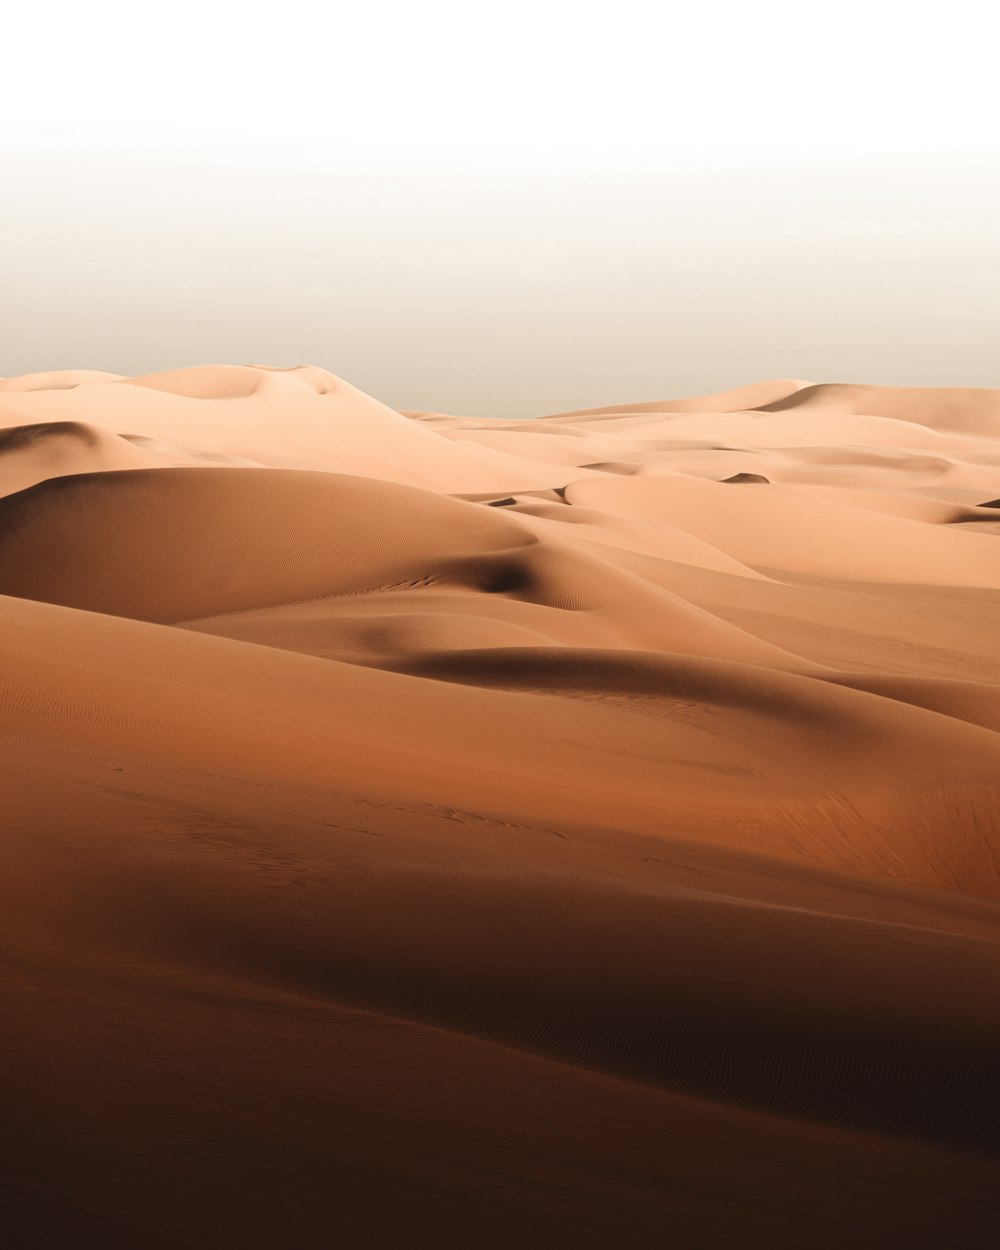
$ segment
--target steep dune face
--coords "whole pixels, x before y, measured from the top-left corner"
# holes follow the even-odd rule
[[[325,1243],[632,1247],[675,1246],[992,1247],[999,1222],[1000,1018],[995,990],[1000,944],[1000,526],[984,503],[1000,491],[996,393],[764,383],[719,395],[510,422],[394,413],[320,368],[215,367],[131,379],[79,371],[0,380],[0,688],[5,814],[0,897],[7,1021],[0,1037],[6,1220],[18,1245],[313,1247]]]

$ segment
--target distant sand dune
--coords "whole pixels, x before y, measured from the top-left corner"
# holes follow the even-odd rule
[[[938,430],[962,430],[981,436],[994,438],[1000,435],[1000,393],[988,389],[945,387],[923,388],[857,386],[840,384],[805,387],[787,396],[756,407],[771,412],[805,408],[826,410],[838,413],[863,413],[920,423]]]
[[[724,393],[511,421],[393,411],[321,368],[197,367],[131,379],[84,369],[0,380],[0,721],[5,769],[0,921],[4,950],[0,1220],[18,1250],[70,1245],[314,1250],[316,1246],[623,1247],[993,1250],[1000,1221],[1000,523],[1000,392],[764,382]]]

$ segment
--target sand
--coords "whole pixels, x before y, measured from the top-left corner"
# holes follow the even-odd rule
[[[391,410],[320,368],[200,367],[135,379],[82,370],[0,380],[0,698],[4,747],[1,1215],[15,1246],[276,1247],[435,1245],[449,1247],[994,1247],[1000,1222],[1000,521],[1000,392],[765,382],[722,394],[510,421]]]

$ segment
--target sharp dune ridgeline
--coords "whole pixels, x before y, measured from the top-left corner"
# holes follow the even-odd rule
[[[0,379],[0,725],[3,735],[2,1219],[17,1247],[614,1247],[988,1250],[1000,1223],[1000,390],[762,383],[715,395],[504,421],[391,409],[321,369],[214,366],[132,378],[81,370]]]

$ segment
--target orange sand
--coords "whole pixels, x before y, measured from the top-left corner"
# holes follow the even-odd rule
[[[79,371],[0,380],[0,682],[4,744],[2,1218],[17,1247],[279,1247],[435,1245],[450,1247],[994,1247],[1000,1216],[1000,510],[981,506],[1000,497],[1000,392],[764,383],[725,394],[509,422],[394,412],[322,370],[212,367],[131,379]]]

